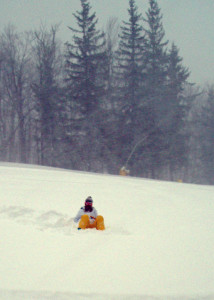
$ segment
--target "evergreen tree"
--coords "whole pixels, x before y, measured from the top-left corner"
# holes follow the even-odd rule
[[[183,59],[179,56],[179,50],[173,42],[171,48],[169,52],[168,68],[167,72],[168,82],[168,93],[169,93],[178,99],[184,89],[186,81],[190,74],[187,68],[185,68],[182,64]],[[178,100],[175,101],[178,102]]]
[[[164,116],[166,88],[167,74],[167,58],[166,47],[169,41],[164,41],[165,34],[162,22],[162,15],[156,0],[149,0],[149,8],[144,19],[145,25],[144,29],[146,34],[146,41],[144,54],[146,63],[146,106],[148,125],[147,127],[150,128],[150,133],[147,140],[147,144],[145,160],[147,161],[146,165],[146,169],[149,169],[150,176],[157,177],[158,171],[163,163],[164,149]]]
[[[185,134],[185,122],[190,105],[189,98],[185,97],[183,93],[184,89],[187,84],[187,79],[189,76],[189,70],[182,65],[182,59],[179,55],[178,49],[173,42],[169,55],[167,78],[167,88],[166,103],[164,113],[165,122],[166,138],[167,158],[169,163],[170,169],[171,179],[173,179],[173,175],[178,167],[181,168],[184,164],[186,160],[187,148],[186,150],[187,145],[186,141],[187,141]]]
[[[73,14],[77,22],[78,29],[69,27],[73,34],[73,38],[72,43],[67,43],[66,64],[66,77],[68,92],[68,97],[70,104],[70,119],[73,126],[68,133],[71,137],[70,142],[76,145],[76,153],[81,156],[74,160],[80,161],[79,168],[87,170],[97,170],[96,161],[99,157],[104,142],[103,139],[99,116],[103,105],[103,100],[105,93],[105,74],[106,58],[104,33],[96,29],[98,21],[95,13],[90,14],[91,8],[87,0],[80,0],[81,4],[81,10]]]
[[[144,39],[142,26],[140,24],[142,17],[138,12],[138,9],[135,3],[135,0],[130,0],[128,12],[129,16],[129,21],[127,22],[123,21],[123,26],[121,26],[121,31],[119,47],[117,54],[118,63],[117,68],[117,82],[119,83],[118,96],[119,101],[118,109],[120,110],[119,119],[119,136],[118,138],[120,149],[119,155],[124,162],[132,148],[136,138],[135,135],[136,131],[140,126],[141,118],[140,114],[143,96],[143,75],[144,61],[143,57],[144,49]]]
[[[156,0],[149,0],[149,8],[146,14],[146,18],[143,19],[147,25],[144,29],[146,33],[146,39],[145,56],[147,71],[147,84],[148,92],[153,101],[154,105],[161,105],[161,97],[164,93],[164,89],[166,81],[167,71],[167,58],[166,47],[169,41],[164,41],[165,34],[162,22],[162,15],[159,7]],[[158,106],[155,113],[158,118]]]
[[[98,20],[95,13],[90,14],[90,10],[91,8],[87,0],[80,0],[81,2],[82,10],[73,15],[77,21],[78,29],[68,28],[74,33],[73,38],[73,44],[67,43],[66,67],[67,75],[66,79],[69,85],[70,91],[72,94],[72,100],[76,103],[79,108],[79,112],[84,116],[87,116],[94,112],[98,107],[100,98],[103,93],[104,89],[103,83],[100,79],[102,67],[101,66],[105,58],[104,45],[104,34],[97,30],[96,27]]]
[[[113,107],[114,103],[113,98],[114,98],[115,90],[116,86],[117,88],[117,83],[115,80],[114,72],[114,68],[116,57],[116,50],[118,46],[118,37],[120,26],[117,18],[110,18],[107,23],[105,33],[106,44],[107,64],[106,72],[107,84],[107,90],[106,95],[107,105]]]
[[[212,87],[209,87],[208,92],[207,102],[203,107],[201,116],[202,132],[201,130],[200,144],[201,142],[203,146],[201,149],[201,157],[200,159],[202,163],[203,167],[204,178],[200,179],[203,183],[214,184],[214,152],[213,148],[214,142],[214,86],[210,86]]]

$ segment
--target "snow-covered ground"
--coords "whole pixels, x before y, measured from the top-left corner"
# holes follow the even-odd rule
[[[214,187],[142,179],[130,177],[103,175],[24,165],[0,164],[0,300],[46,300],[91,299],[95,300],[130,299],[134,300],[143,299],[150,300],[161,299],[214,299]],[[88,195],[93,197],[95,206],[99,213],[105,217],[106,231],[89,230],[78,231],[72,220]]]

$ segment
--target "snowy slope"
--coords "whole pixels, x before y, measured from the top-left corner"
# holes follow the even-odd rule
[[[1,164],[0,171],[0,300],[61,299],[91,299],[95,300],[120,299],[214,299],[214,187],[148,180],[135,178],[76,172],[51,168],[21,165]],[[89,195],[93,196],[95,208],[105,217],[106,231],[102,232],[94,230],[78,231],[72,220],[85,199]]]

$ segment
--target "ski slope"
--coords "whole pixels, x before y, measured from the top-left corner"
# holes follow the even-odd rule
[[[124,299],[129,300],[204,299],[214,300],[214,186],[206,186],[158,181],[128,177],[104,175],[25,165],[0,163],[0,300],[7,300],[67,300],[71,299],[116,300]],[[89,230],[78,231],[72,220],[88,195],[93,197],[95,206],[99,214],[104,215],[106,231]]]

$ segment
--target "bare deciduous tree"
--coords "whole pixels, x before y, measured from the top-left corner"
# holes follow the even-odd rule
[[[33,87],[35,98],[36,110],[37,116],[36,118],[37,130],[36,134],[37,142],[38,163],[53,165],[54,150],[55,132],[56,126],[57,102],[61,100],[58,97],[58,80],[60,76],[61,60],[58,41],[56,37],[58,26],[54,25],[48,32],[42,25],[40,30],[34,32],[34,46],[33,44],[35,67],[35,81]]]
[[[1,91],[2,95],[1,102],[1,118],[2,128],[4,132],[4,141],[2,146],[4,149],[8,149],[8,159],[13,161],[17,160],[22,162],[26,162],[26,154],[27,156],[26,147],[26,117],[28,114],[29,105],[26,104],[29,100],[27,91],[29,86],[28,82],[29,78],[28,74],[30,57],[30,43],[29,34],[21,34],[17,33],[15,27],[9,25],[2,34],[0,40],[0,46],[2,58],[1,71]]]

